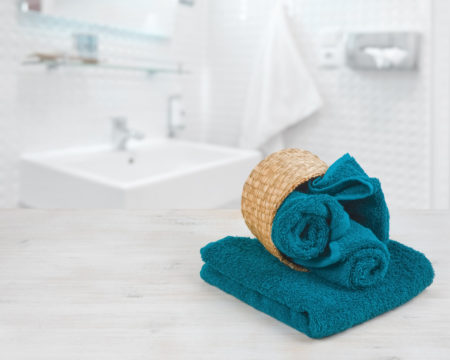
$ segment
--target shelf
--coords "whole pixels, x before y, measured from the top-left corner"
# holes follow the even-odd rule
[[[22,65],[27,66],[37,66],[41,65],[46,67],[49,70],[53,70],[62,67],[96,68],[115,70],[129,71],[142,72],[150,75],[161,74],[174,74],[179,75],[188,74],[189,72],[183,69],[183,67],[181,63],[172,64],[167,66],[147,66],[139,65],[117,64],[99,60],[93,58],[73,57],[61,55],[47,54],[42,54],[38,53],[32,55],[22,62]]]

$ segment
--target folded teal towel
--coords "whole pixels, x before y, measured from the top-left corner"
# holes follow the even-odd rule
[[[278,210],[275,216],[272,227],[272,240],[277,249],[293,262],[309,269],[317,275],[333,283],[350,288],[358,288],[371,286],[382,280],[386,273],[389,262],[389,253],[385,244],[378,239],[370,230],[351,220],[337,200],[328,195],[313,195],[295,191],[287,197]]]
[[[383,242],[387,242],[389,238],[389,212],[379,180],[368,176],[354,158],[347,153],[331,165],[324,175],[308,182],[309,193],[314,194],[326,194],[331,195],[341,202],[351,219],[372,230],[375,235]]]
[[[248,238],[229,237],[209,244],[200,250],[204,264],[200,274],[205,281],[240,299],[255,308],[314,338],[322,338],[345,330],[401,305],[417,295],[433,282],[434,273],[431,265],[424,255],[408,247],[394,241],[389,241],[387,245],[391,254],[391,259],[387,274],[383,281],[375,286],[359,290],[351,290],[331,284],[311,272],[306,273],[293,270],[286,266],[265,250],[258,240]]]

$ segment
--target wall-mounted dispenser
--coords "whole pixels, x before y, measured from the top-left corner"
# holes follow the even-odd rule
[[[418,66],[420,38],[420,34],[415,32],[377,32],[365,33],[359,32],[357,33],[350,33],[347,35],[346,50],[346,61],[348,66],[354,69],[369,70],[415,70]]]
[[[182,97],[180,94],[177,94],[169,96],[168,101],[168,113],[167,115],[168,137],[172,138],[176,136],[178,131],[184,129],[186,120],[186,114],[183,105]]]
[[[320,67],[329,69],[333,69],[338,67],[342,65],[343,57],[342,47],[344,36],[344,34],[342,30],[338,28],[325,28],[320,31],[319,36],[319,54],[318,58]]]

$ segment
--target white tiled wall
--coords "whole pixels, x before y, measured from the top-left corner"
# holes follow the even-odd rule
[[[285,136],[287,145],[306,148],[316,153],[325,160],[331,162],[344,152],[350,152],[360,161],[370,174],[378,176],[382,181],[389,202],[393,207],[406,208],[425,208],[429,206],[430,162],[429,145],[429,69],[430,65],[429,36],[429,0],[294,0],[296,29],[299,46],[324,98],[325,106],[319,114],[289,130]],[[208,21],[210,32],[207,49],[211,90],[211,103],[207,134],[211,141],[234,145],[237,143],[245,101],[245,96],[253,62],[258,53],[258,49],[264,27],[267,23],[274,0],[230,0],[210,2]],[[391,73],[355,71],[343,66],[335,70],[319,68],[317,52],[318,37],[321,29],[338,28],[346,32],[354,30],[417,30],[423,33],[421,66],[419,72]]]
[[[110,117],[116,115],[126,115],[133,127],[143,131],[149,136],[162,136],[165,132],[166,106],[167,96],[175,92],[183,92],[188,124],[183,136],[195,139],[200,138],[203,112],[200,102],[205,55],[206,0],[196,1],[196,7],[179,6],[174,37],[170,41],[135,35],[121,35],[117,32],[103,31],[99,33],[100,56],[112,62],[134,62],[144,63],[146,59],[177,60],[187,64],[192,74],[180,77],[172,75],[159,75],[151,77],[146,74],[94,69],[73,69],[63,68],[48,72],[43,67],[26,67],[19,65],[25,56],[35,51],[72,51],[72,32],[95,32],[99,29],[80,24],[76,26],[59,21],[19,16],[16,0],[1,0],[0,8],[0,157],[0,207],[16,205],[18,194],[18,175],[17,160],[21,152],[108,142]]]

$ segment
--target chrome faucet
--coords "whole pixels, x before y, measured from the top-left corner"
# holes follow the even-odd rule
[[[126,150],[128,142],[131,139],[141,140],[145,138],[145,136],[142,132],[130,129],[126,118],[118,116],[112,118],[112,130],[111,137],[113,144],[115,150],[122,151]]]

